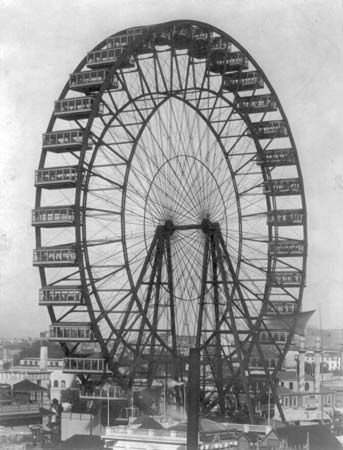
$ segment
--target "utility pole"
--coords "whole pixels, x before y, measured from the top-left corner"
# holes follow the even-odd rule
[[[189,364],[188,385],[187,408],[188,421],[187,422],[187,450],[198,450],[199,419],[199,407],[200,385],[200,350],[197,346],[196,348],[191,348],[189,352]]]
[[[271,414],[270,409],[270,402],[271,398],[270,394],[271,394],[270,390],[270,386],[268,384],[268,420],[267,424],[269,428],[270,426],[270,418]]]

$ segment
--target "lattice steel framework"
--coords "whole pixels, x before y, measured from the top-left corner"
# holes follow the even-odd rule
[[[287,119],[275,92],[263,71],[245,49],[227,34],[207,24],[193,21],[175,21],[163,24],[125,30],[111,36],[95,47],[75,69],[57,101],[43,140],[43,148],[36,176],[36,202],[32,220],[36,230],[35,265],[39,267],[42,285],[39,302],[48,307],[52,323],[52,338],[62,343],[67,358],[66,369],[80,374],[81,378],[113,376],[124,388],[140,383],[152,386],[155,379],[166,378],[186,383],[188,348],[196,346],[201,350],[201,381],[204,410],[218,405],[223,413],[237,390],[253,421],[254,403],[268,385],[277,401],[275,380],[300,318],[306,259],[306,212],[302,177],[295,145]],[[176,390],[175,398],[179,401],[183,393]],[[86,360],[98,361],[92,368]]]

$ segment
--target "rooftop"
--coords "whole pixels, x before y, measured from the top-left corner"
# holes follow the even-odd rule
[[[26,379],[23,380],[13,385],[13,391],[16,392],[45,392],[48,390],[47,389]]]
[[[277,375],[277,378],[281,381],[289,381],[298,380],[299,378],[297,371],[294,371],[291,370],[287,371],[279,371]],[[314,377],[313,376],[306,373],[305,374],[305,380],[308,381],[313,381],[314,379]]]
[[[279,438],[287,440],[288,445],[295,447],[296,446],[306,445],[308,442],[310,450],[321,450],[325,449],[330,450],[342,450],[342,446],[336,438],[325,425],[307,425],[305,426],[290,426],[276,429],[275,432]]]
[[[98,436],[76,435],[74,435],[62,443],[62,449],[67,450],[99,450],[103,448],[102,442],[100,437]]]

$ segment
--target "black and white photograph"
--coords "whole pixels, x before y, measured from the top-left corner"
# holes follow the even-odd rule
[[[343,0],[0,0],[0,116],[2,145],[0,157],[0,450],[343,450],[343,140],[342,114],[343,84]]]

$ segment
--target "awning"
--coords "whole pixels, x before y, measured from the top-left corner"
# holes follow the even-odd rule
[[[306,325],[308,321],[311,317],[315,311],[313,310],[311,311],[302,312],[296,313],[290,313],[270,315],[264,317],[263,321],[266,326],[269,330],[286,331],[290,331],[294,326],[294,333],[300,335],[304,335]]]

